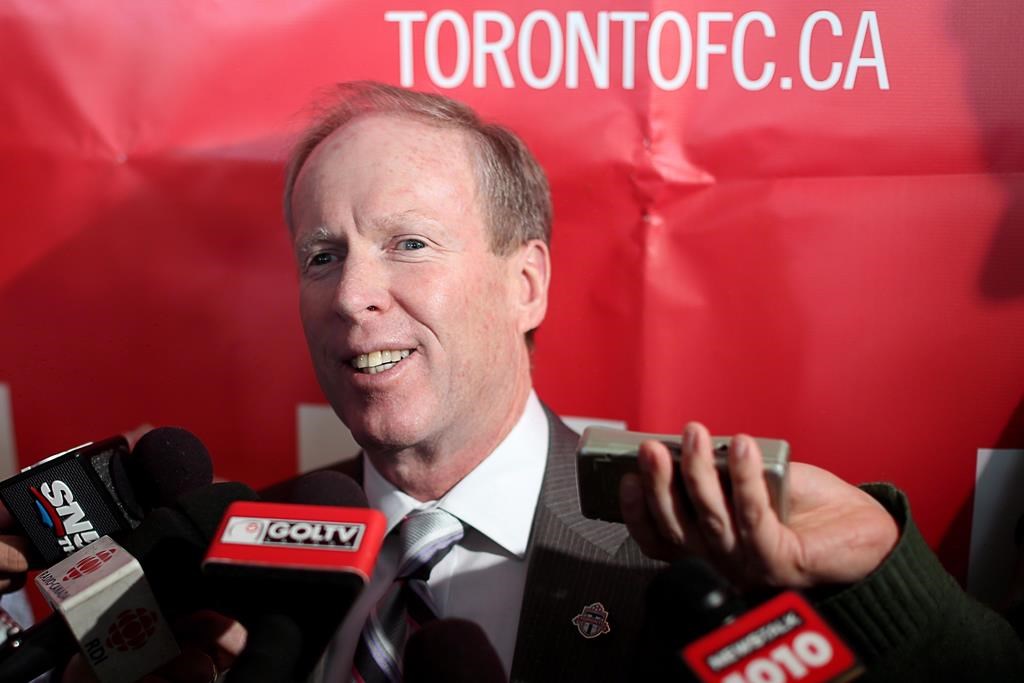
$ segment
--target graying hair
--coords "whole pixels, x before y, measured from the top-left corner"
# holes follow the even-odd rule
[[[303,166],[316,147],[331,134],[359,117],[374,114],[392,114],[410,117],[434,125],[464,131],[473,143],[478,189],[489,226],[491,250],[498,255],[508,255],[516,248],[536,238],[550,243],[552,211],[549,187],[543,170],[522,141],[506,128],[482,121],[470,107],[442,95],[412,91],[372,81],[358,81],[338,84],[317,106],[318,112],[313,122],[294,147],[287,162],[284,195],[284,213],[289,229],[294,230],[292,198],[297,177]]]

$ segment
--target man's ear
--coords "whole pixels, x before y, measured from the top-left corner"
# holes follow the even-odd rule
[[[545,317],[546,312],[551,269],[549,247],[541,240],[534,239],[520,247],[516,260],[518,271],[518,303],[520,310],[520,332],[524,333],[538,327]]]

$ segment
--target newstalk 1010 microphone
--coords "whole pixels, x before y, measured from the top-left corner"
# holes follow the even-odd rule
[[[153,430],[142,437],[130,455],[126,439],[121,436],[85,444],[47,458],[0,483],[0,498],[30,542],[37,556],[33,565],[50,566],[103,536],[136,528],[148,509],[169,504],[183,492],[208,484],[212,479],[212,465],[206,449],[193,435],[182,429],[165,427]]]
[[[686,558],[653,579],[647,593],[647,610],[640,667],[645,679],[655,681],[699,681],[703,683],[788,683],[823,683],[849,680],[863,671],[853,652],[803,597],[795,591],[786,591],[749,608],[732,587],[699,558]]]
[[[853,653],[805,599],[796,591],[786,591],[760,604],[721,627],[685,647],[681,655],[702,683],[761,683],[767,681],[774,683],[824,683],[850,680],[863,671]]]
[[[251,631],[249,644],[233,665],[227,679],[233,683],[259,681],[265,683],[304,680],[372,574],[386,530],[386,520],[380,512],[366,508],[366,498],[354,481],[336,472],[324,471],[305,475],[291,490],[291,497],[303,503],[240,502],[230,506],[204,560],[204,570],[225,602],[237,606],[232,612]],[[266,651],[265,643],[276,643],[271,653]]]

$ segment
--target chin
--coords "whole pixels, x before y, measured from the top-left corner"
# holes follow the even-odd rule
[[[408,412],[404,412],[399,409],[387,410],[385,415],[373,415],[361,414],[357,416],[346,416],[343,420],[349,428],[354,438],[365,450],[396,450],[416,445],[426,440],[426,434],[423,428],[424,420],[420,419]]]

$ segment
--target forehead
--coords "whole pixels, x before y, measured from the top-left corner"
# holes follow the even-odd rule
[[[374,114],[360,117],[332,133],[313,150],[299,174],[294,187],[293,205],[297,227],[314,218],[309,212],[319,213],[349,201],[369,204],[370,208],[395,210],[414,209],[423,204],[459,211],[475,208],[477,188],[473,148],[468,134],[457,129],[433,125],[410,117],[390,114]],[[329,220],[328,216],[318,215],[315,221]]]

